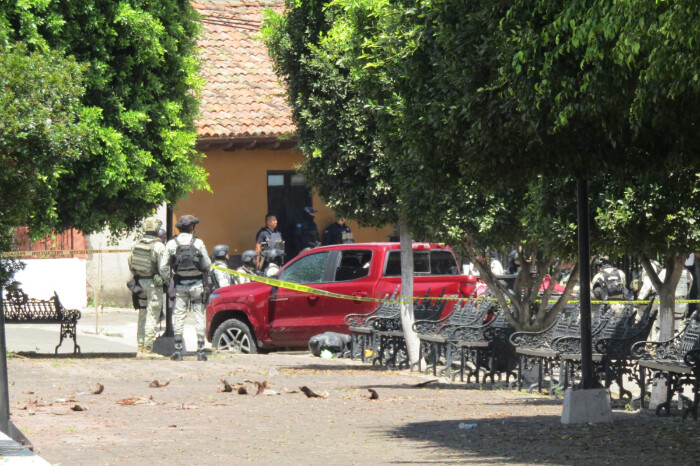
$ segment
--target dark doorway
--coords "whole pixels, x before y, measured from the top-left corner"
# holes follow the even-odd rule
[[[311,191],[307,185],[305,177],[293,171],[267,171],[267,187],[268,211],[276,215],[278,222],[278,229],[282,234],[285,241],[285,261],[290,259],[299,251],[294,251],[292,239],[295,225],[303,219],[303,207],[312,205]]]

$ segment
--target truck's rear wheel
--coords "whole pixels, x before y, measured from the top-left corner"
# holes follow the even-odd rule
[[[243,322],[237,319],[230,319],[223,322],[217,329],[214,334],[212,344],[219,351],[223,351],[235,353],[252,354],[257,353],[257,347],[250,328]]]

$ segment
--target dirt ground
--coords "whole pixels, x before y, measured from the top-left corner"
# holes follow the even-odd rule
[[[14,356],[8,362],[12,422],[34,443],[35,452],[53,464],[71,465],[216,464],[389,464],[394,463],[543,464],[655,464],[698,464],[700,424],[677,416],[659,418],[650,413],[616,410],[613,425],[561,426],[562,401],[505,389],[439,381],[420,387],[415,385],[433,378],[406,371],[386,371],[345,359],[324,360],[304,354],[275,353],[264,355],[212,356],[208,362],[187,361],[146,361],[123,357],[105,358],[42,358]],[[255,382],[269,381],[269,394],[255,395]],[[327,397],[309,398],[298,390],[301,385]],[[222,392],[222,378],[234,387],[234,392]],[[159,388],[148,387],[154,380],[169,385]],[[238,395],[236,387],[245,386],[250,394]],[[476,424],[475,428],[460,429],[460,423]],[[101,394],[92,394],[100,383],[105,387]],[[378,399],[370,399],[370,388],[377,391]],[[125,405],[118,402],[129,399],[136,404]],[[76,405],[84,411],[73,411]]]

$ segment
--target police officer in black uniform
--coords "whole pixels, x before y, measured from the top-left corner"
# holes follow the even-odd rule
[[[317,247],[320,243],[318,229],[314,221],[316,210],[310,206],[304,208],[303,220],[295,226],[295,243],[297,253],[309,248]]]
[[[354,243],[354,239],[350,227],[347,226],[345,217],[337,217],[336,221],[325,229],[323,239],[323,245],[346,244]]]
[[[277,229],[278,220],[274,214],[268,213],[265,217],[266,226],[260,229],[256,235],[256,246],[255,250],[257,254],[255,265],[257,271],[262,267],[264,262],[263,251],[269,249],[280,249],[284,252],[284,243],[282,235]]]

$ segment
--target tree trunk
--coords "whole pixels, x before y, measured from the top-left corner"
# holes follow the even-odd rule
[[[413,324],[415,320],[413,305],[413,272],[414,268],[413,264],[412,239],[405,225],[405,223],[402,219],[399,221],[400,229],[401,261],[401,321],[409,359],[412,365],[418,363],[420,342],[413,328]]]
[[[664,262],[666,273],[663,283],[651,266],[648,258],[642,257],[642,264],[650,279],[659,297],[660,302],[657,319],[659,326],[659,330],[658,341],[665,341],[673,338],[674,332],[674,323],[675,291],[683,269],[685,258],[680,255],[674,255],[666,258]],[[649,407],[653,408],[666,401],[666,383],[664,379],[657,379],[652,387]]]

